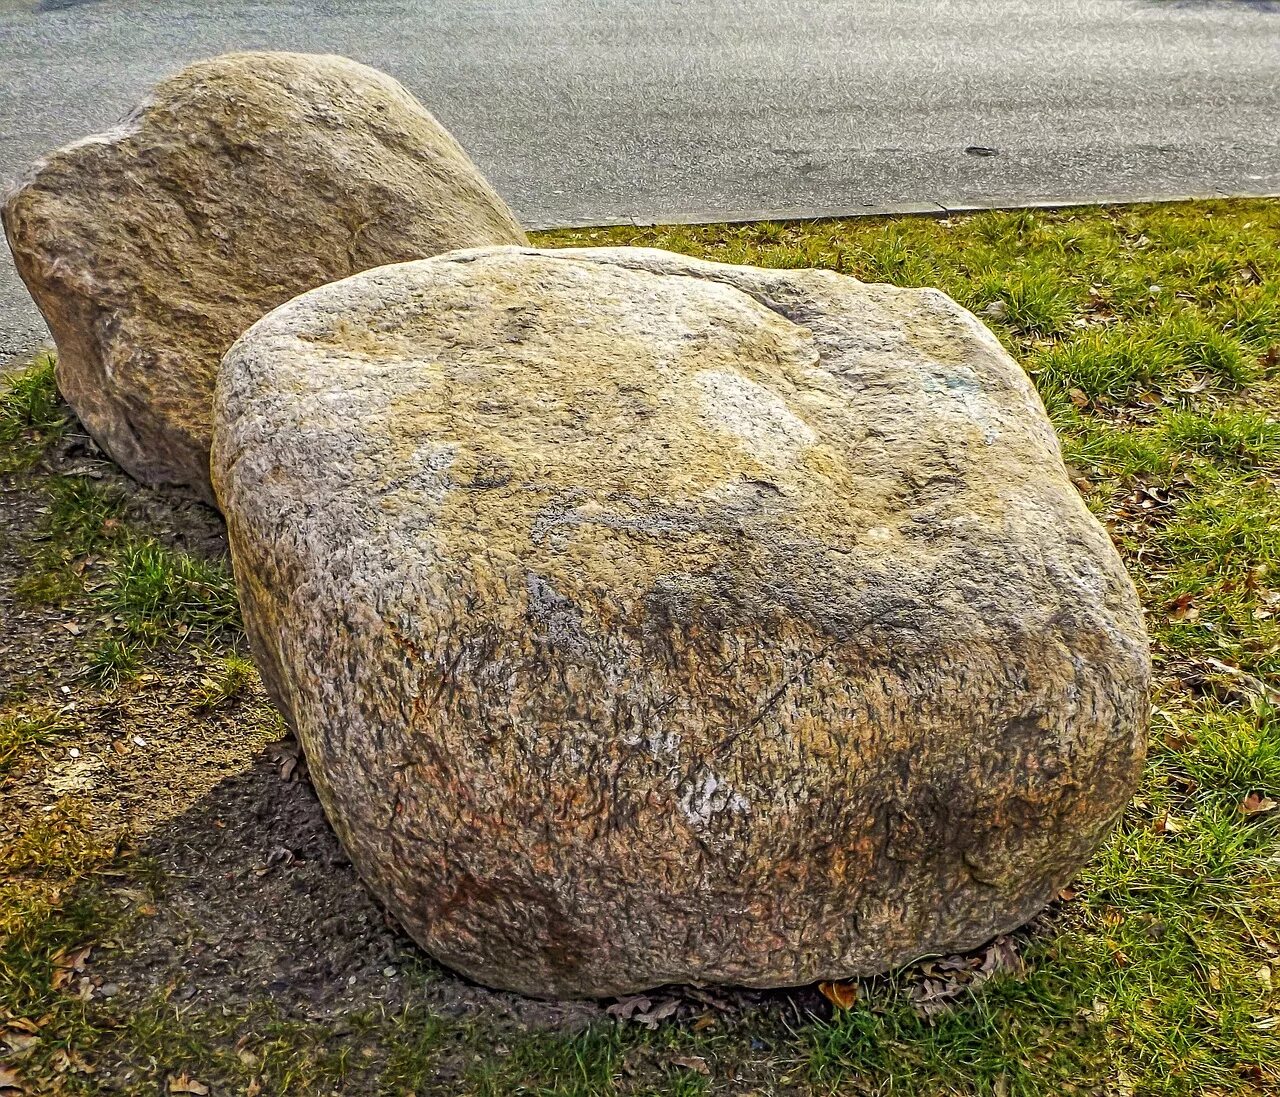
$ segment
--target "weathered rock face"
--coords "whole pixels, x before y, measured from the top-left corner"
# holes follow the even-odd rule
[[[158,85],[151,98],[115,130],[75,143],[41,161],[3,204],[3,221],[15,262],[58,344],[58,386],[96,440],[132,475],[147,483],[172,482],[191,486],[212,502],[208,473],[212,393],[218,364],[227,347],[256,319],[301,292],[367,268],[469,246],[526,242],[520,227],[453,138],[394,79],[343,58],[282,53],[244,53],[198,63]]]
[[[214,482],[226,514],[245,616],[267,678],[298,731],[326,812],[371,888],[427,951],[477,980],[535,995],[606,995],[677,981],[775,986],[878,971],[923,954],[969,948],[1028,919],[1067,881],[1108,830],[1131,794],[1143,755],[1150,663],[1137,598],[1106,535],[1072,490],[1038,396],[989,331],[938,291],[863,285],[834,273],[729,267],[643,249],[556,251],[498,247],[371,271],[300,297],[256,324],[226,356],[215,406]]]

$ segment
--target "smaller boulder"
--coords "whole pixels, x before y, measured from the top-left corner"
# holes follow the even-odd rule
[[[197,63],[159,84],[148,99],[115,129],[74,143],[40,161],[7,197],[0,213],[17,268],[46,320],[58,349],[58,383],[65,397],[97,442],[128,472],[142,482],[185,484],[213,503],[208,470],[212,393],[219,360],[238,335],[266,312],[308,289],[381,265],[476,245],[525,243],[522,227],[455,140],[395,79],[342,57],[259,52],[232,54]]]

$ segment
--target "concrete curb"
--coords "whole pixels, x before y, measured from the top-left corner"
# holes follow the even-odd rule
[[[1178,193],[1143,195],[1114,195],[1033,197],[1025,199],[960,198],[946,201],[911,202],[824,208],[806,207],[770,210],[715,210],[708,212],[681,211],[655,218],[616,214],[589,219],[550,222],[526,221],[526,227],[533,231],[550,231],[558,229],[582,229],[624,226],[639,227],[678,225],[738,224],[759,221],[830,220],[870,217],[905,216],[947,217],[951,215],[999,210],[1034,209],[1065,209],[1087,207],[1169,203],[1198,200],[1247,199],[1277,199],[1280,193],[1261,193],[1216,191],[1199,193]]]

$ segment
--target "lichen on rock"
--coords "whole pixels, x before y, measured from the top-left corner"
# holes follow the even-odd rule
[[[1150,660],[1136,595],[1107,536],[1073,491],[1044,410],[1025,375],[977,320],[939,292],[860,283],[830,272],[737,268],[639,248],[553,251],[494,247],[372,270],[297,298],[256,324],[226,355],[217,392],[213,465],[248,626],[265,678],[300,736],[324,808],[365,881],[414,938],[442,961],[483,982],[545,997],[616,994],[671,982],[786,985],[878,972],[923,954],[969,948],[1028,919],[1069,879],[1118,817],[1134,786],[1144,753]]]
[[[478,245],[524,243],[523,230],[456,141],[399,83],[384,74],[341,57],[263,52],[231,54],[198,63],[167,79],[119,126],[56,151],[37,163],[9,194],[0,212],[14,260],[57,343],[59,388],[95,439],[128,472],[143,482],[184,484],[212,502],[208,473],[211,401],[217,367],[226,349],[254,320],[299,293],[370,267]]]

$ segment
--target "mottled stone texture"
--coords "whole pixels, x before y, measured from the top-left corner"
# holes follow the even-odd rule
[[[371,271],[297,298],[253,327],[225,358],[215,409],[214,480],[228,523],[245,617],[266,678],[300,735],[323,806],[369,886],[428,952],[477,980],[539,996],[607,995],[674,981],[773,986],[880,971],[922,954],[969,948],[1028,919],[1068,880],[1122,812],[1140,769],[1148,707],[1149,655],[1135,592],[1105,533],[1074,493],[1040,402],[1023,373],[975,318],[937,291],[862,284],[834,273],[735,268],[644,249],[549,251],[496,247]]]
[[[85,139],[41,160],[9,196],[0,212],[15,262],[58,344],[58,386],[95,439],[129,472],[143,482],[187,484],[212,502],[208,473],[212,393],[219,360],[236,337],[268,311],[303,291],[361,270],[461,247],[526,242],[521,228],[457,143],[398,82],[345,58],[281,53],[243,53],[198,63],[160,84],[147,102],[113,131]]]

